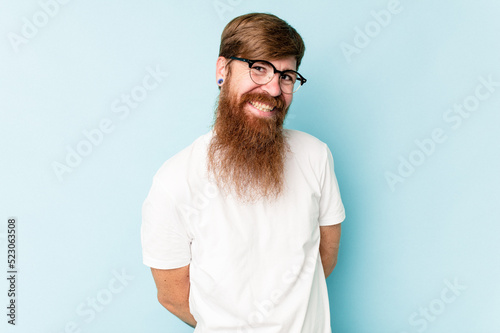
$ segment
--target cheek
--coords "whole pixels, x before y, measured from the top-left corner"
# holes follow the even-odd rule
[[[255,84],[250,78],[248,72],[242,72],[244,73],[239,73],[235,74],[232,80],[235,86],[240,88],[240,90],[245,90],[255,86]]]
[[[233,89],[233,91],[236,95],[240,97],[242,95],[246,93],[252,92],[260,87],[253,82],[249,82],[245,80],[239,81],[240,80],[235,80],[231,83],[233,88],[234,87],[238,87]],[[233,84],[234,81],[234,86]]]

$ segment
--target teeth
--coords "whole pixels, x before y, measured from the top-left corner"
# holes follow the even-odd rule
[[[261,111],[265,112],[269,112],[273,110],[275,108],[265,104],[263,104],[259,102],[250,102],[251,105],[255,107]]]

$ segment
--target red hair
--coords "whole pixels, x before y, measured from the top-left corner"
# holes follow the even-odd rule
[[[283,20],[272,14],[258,13],[249,13],[235,18],[227,24],[222,33],[219,55],[228,59],[232,56],[240,57],[257,60],[270,60],[279,59],[291,56],[295,57],[297,70],[298,69],[305,51],[305,46],[301,37],[293,27]]]

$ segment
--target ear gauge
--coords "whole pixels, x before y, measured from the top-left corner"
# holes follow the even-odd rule
[[[218,85],[222,85],[222,84],[224,80],[221,78],[217,81],[218,83]]]

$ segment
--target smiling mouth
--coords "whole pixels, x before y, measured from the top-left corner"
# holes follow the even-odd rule
[[[269,105],[258,102],[256,102],[250,101],[249,103],[254,107],[263,112],[270,112],[274,110],[276,108]]]

